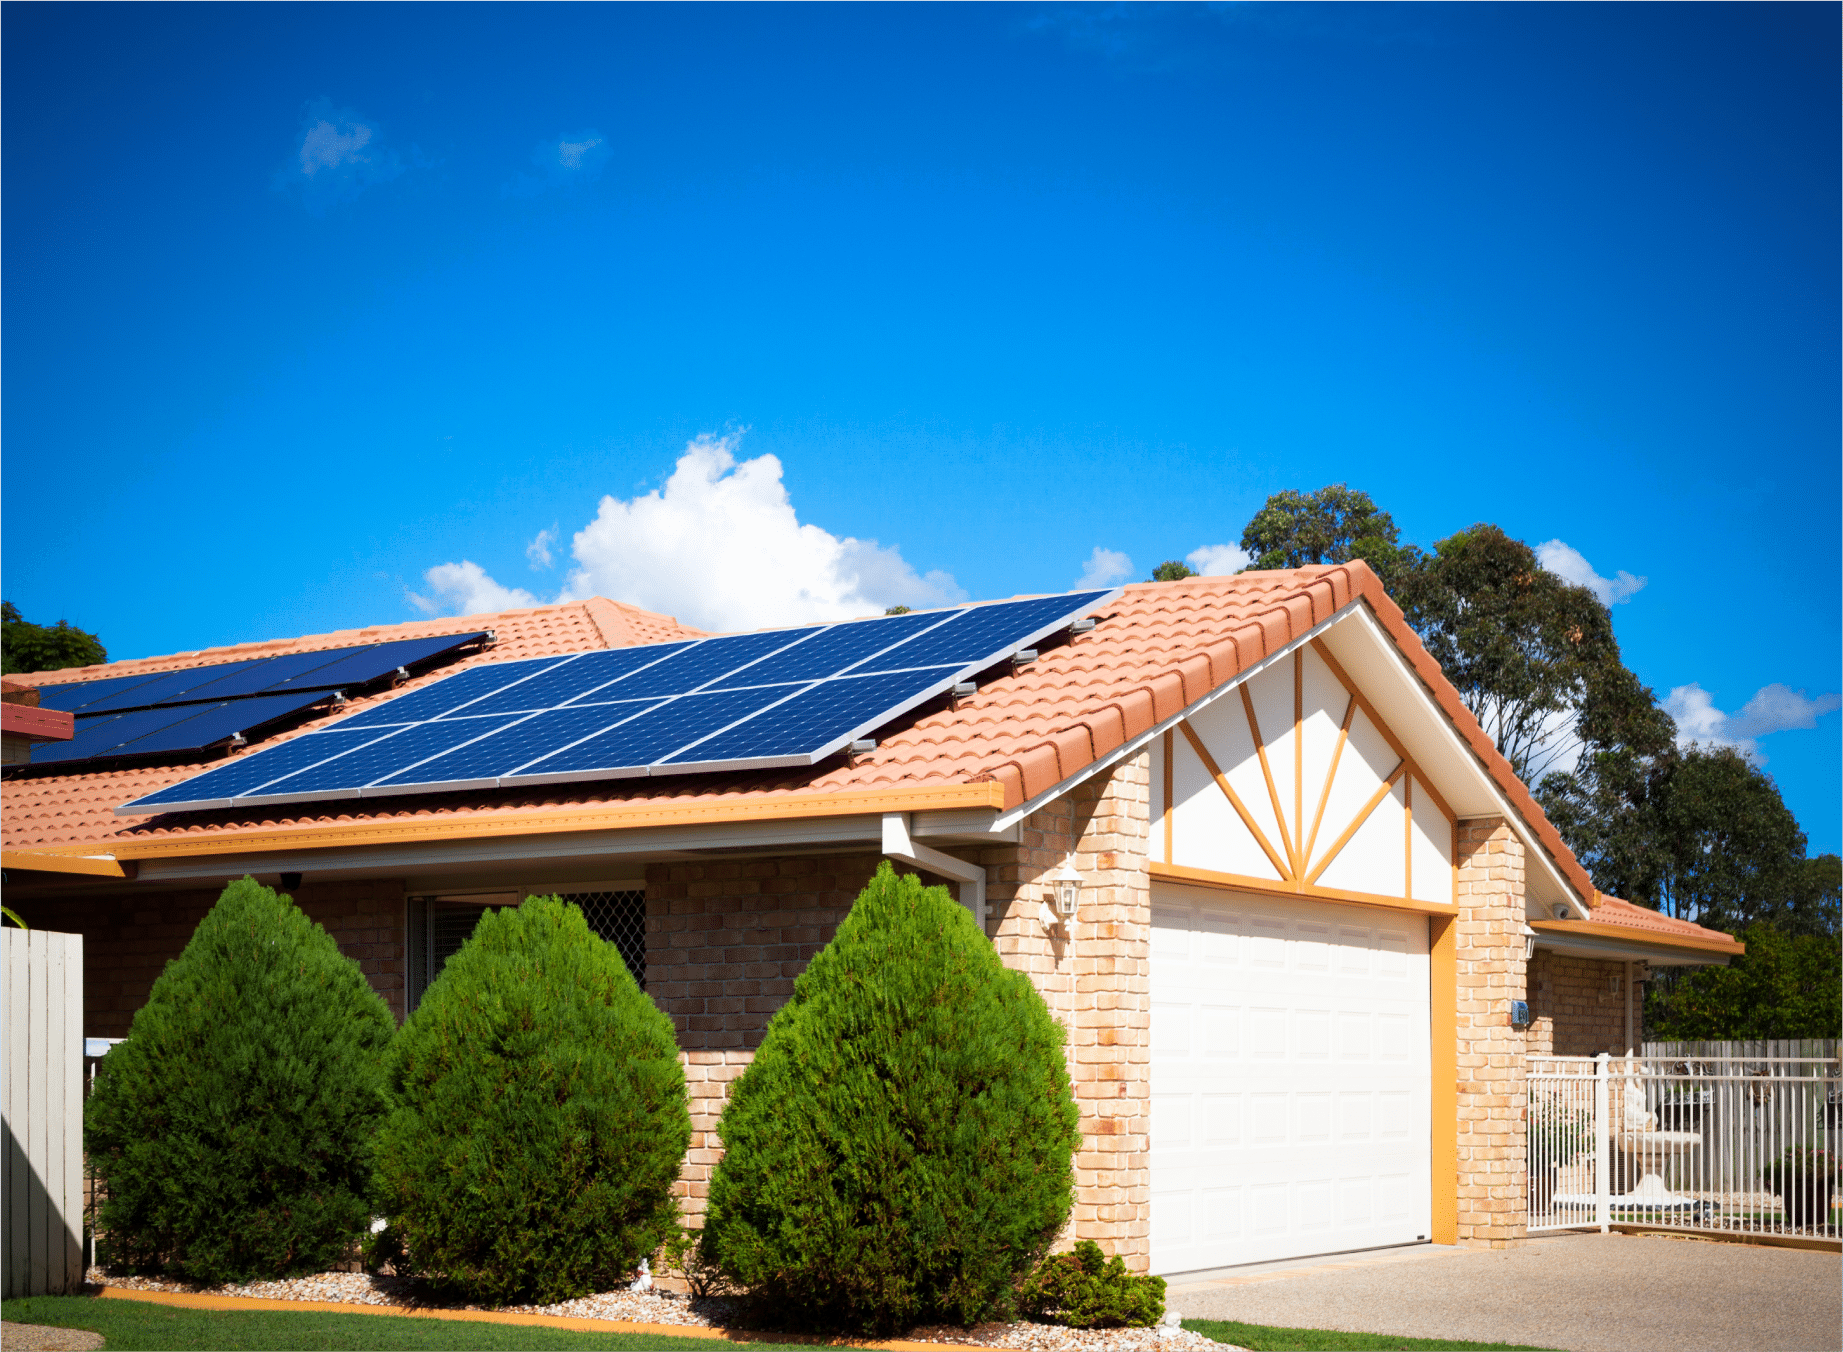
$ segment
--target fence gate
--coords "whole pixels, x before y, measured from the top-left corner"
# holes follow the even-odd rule
[[[82,1095],[83,944],[81,935],[0,929],[0,956],[5,966],[5,1013],[3,1086],[5,1227],[4,1297],[77,1292],[83,1284]]]
[[[1530,1057],[1528,1081],[1529,1233],[1623,1226],[1834,1241],[1839,1233],[1832,1189],[1843,1101],[1843,1067],[1835,1057]]]

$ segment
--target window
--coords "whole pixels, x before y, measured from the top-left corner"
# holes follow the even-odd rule
[[[646,984],[646,905],[644,887],[559,894],[562,900],[580,907],[590,927],[604,940],[616,946],[636,982],[644,989]]]
[[[483,909],[520,904],[528,895],[552,895],[551,887],[535,887],[513,892],[414,896],[408,899],[406,984],[409,1009],[413,1011],[446,962],[471,936]],[[591,929],[605,941],[614,944],[637,982],[644,988],[646,979],[646,911],[644,886],[611,885],[588,890],[558,893],[563,901],[580,906]]]

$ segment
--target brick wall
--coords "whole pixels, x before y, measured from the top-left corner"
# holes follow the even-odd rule
[[[1004,962],[1029,974],[1069,1033],[1068,1056],[1084,1140],[1077,1157],[1077,1204],[1059,1247],[1090,1238],[1141,1272],[1149,1267],[1150,887],[1147,869],[1149,826],[1149,752],[1085,783],[1025,821],[1018,846],[986,848],[977,860],[988,869],[989,929]],[[1048,891],[1041,877],[1067,861],[1085,877],[1079,914],[1071,925],[1046,934],[1036,915]]]
[[[1146,870],[1150,761],[1141,755],[1026,820],[1018,845],[959,852],[988,869],[988,929],[1005,964],[1028,973],[1070,1035],[1067,1052],[1085,1138],[1077,1164],[1077,1202],[1065,1242],[1092,1237],[1142,1271],[1149,1263],[1148,1105],[1149,1101],[1149,882]],[[730,1086],[747,1066],[773,1012],[791,995],[794,979],[831,936],[881,859],[870,854],[651,866],[648,871],[648,990],[677,1028],[691,1101],[693,1136],[678,1191],[687,1221],[699,1224],[722,1145],[715,1131]],[[1046,934],[1035,917],[1045,874],[1071,858],[1087,880],[1080,912],[1067,933]]]
[[[134,1012],[146,1003],[153,984],[169,960],[178,956],[223,889],[215,887],[192,890],[89,894],[36,903],[31,918],[48,928],[85,936],[84,1036],[118,1038],[127,1036]],[[404,918],[402,885],[394,881],[316,884],[309,881],[293,895],[305,913],[326,928],[346,955],[353,958],[399,1020],[404,1016]]]
[[[1529,967],[1528,984],[1532,1021],[1527,1036],[1531,1055],[1588,1056],[1604,1051],[1620,1057],[1627,1049],[1627,981],[1643,982],[1647,968],[1643,962],[1630,964],[1616,960],[1591,959],[1538,950]],[[1640,990],[1631,990],[1633,1041],[1639,1040]]]
[[[651,865],[647,871],[647,992],[673,1020],[686,1069],[693,1133],[678,1191],[688,1223],[701,1224],[711,1173],[722,1152],[716,1128],[730,1086],[748,1065],[773,1013],[792,995],[794,980],[830,938],[881,861],[876,854]]]
[[[1459,822],[1457,853],[1459,919],[1456,938],[1458,1113],[1458,1242],[1469,1247],[1507,1247],[1524,1239],[1527,1186],[1525,1121],[1527,1096],[1524,1034],[1510,1027],[1509,1003],[1525,995],[1524,920],[1525,857],[1522,843],[1502,818],[1485,818]]]

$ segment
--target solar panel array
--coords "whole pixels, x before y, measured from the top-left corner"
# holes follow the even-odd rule
[[[279,745],[243,757],[115,809],[129,814],[560,783],[666,774],[811,765],[978,672],[1042,639],[1119,594],[1117,590],[1085,592],[864,620],[475,666]]]
[[[207,665],[186,669],[40,687],[40,707],[70,711],[75,717],[74,737],[66,741],[41,743],[32,749],[31,764],[69,766],[93,760],[197,752],[255,734],[330,700],[337,691],[361,688],[485,638],[484,630]]]

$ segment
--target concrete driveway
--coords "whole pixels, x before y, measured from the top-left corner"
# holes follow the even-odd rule
[[[1427,1246],[1287,1268],[1279,1265],[1169,1289],[1168,1306],[1187,1318],[1230,1319],[1265,1325],[1389,1333],[1415,1337],[1492,1341],[1580,1352],[1833,1352],[1843,1347],[1843,1257],[1832,1253],[1678,1239],[1651,1235],[1593,1235],[1546,1236],[1512,1250],[1468,1250]]]

